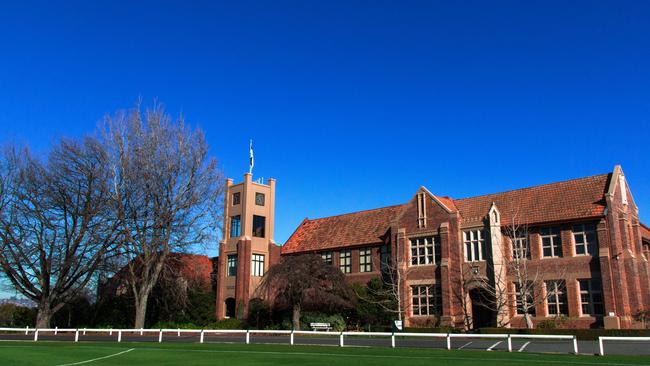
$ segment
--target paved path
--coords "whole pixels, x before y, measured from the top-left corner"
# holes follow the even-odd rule
[[[564,340],[512,339],[513,352],[554,353],[573,353],[572,341]],[[507,342],[496,339],[482,339],[457,337],[452,339],[451,349],[503,351],[507,351]],[[608,341],[605,344],[605,354],[610,355],[616,354],[623,355],[650,355],[650,342]],[[420,338],[396,337],[396,347],[408,347],[442,349],[446,349],[446,340],[437,338]],[[345,336],[345,346],[372,347],[391,347],[390,337],[375,337]],[[294,344],[301,345],[322,345],[339,346],[339,335],[322,336],[303,335],[294,335]],[[204,343],[245,343],[245,334],[205,334]],[[289,344],[290,335],[264,335],[250,334],[250,343],[281,344]],[[158,332],[146,333],[141,336],[137,333],[122,333],[122,342],[158,342]],[[163,342],[199,342],[199,334],[181,334],[180,338],[175,332],[168,332],[163,335]],[[104,342],[117,341],[117,331],[110,336],[105,333],[88,333],[84,335],[80,332],[79,340],[84,342],[93,341],[100,341]],[[74,333],[61,333],[57,335],[39,332],[39,340],[46,341],[74,341]],[[578,341],[580,354],[598,354],[598,341]],[[33,332],[28,335],[14,333],[12,334],[0,334],[0,341],[16,340],[33,341]]]

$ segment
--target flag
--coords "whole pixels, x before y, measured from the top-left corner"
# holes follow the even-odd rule
[[[249,173],[252,174],[252,170],[254,165],[253,145],[252,140],[250,140],[250,149],[249,166]]]

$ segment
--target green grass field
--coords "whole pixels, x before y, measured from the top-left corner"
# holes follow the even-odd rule
[[[509,353],[503,352],[427,350],[423,349],[401,349],[312,346],[210,344],[106,343],[31,342],[0,342],[0,365],[117,365],[223,365],[234,366],[257,365],[313,365],[334,366],[367,365],[371,366],[466,365],[497,366],[512,365],[606,365],[610,366],[627,365],[650,365],[650,357],[624,356],[586,356]]]

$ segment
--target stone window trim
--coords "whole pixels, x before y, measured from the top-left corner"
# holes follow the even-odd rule
[[[525,315],[523,307],[523,304],[521,304],[521,298],[519,284],[516,282],[512,282],[512,290],[514,309],[514,316],[519,317],[524,317]],[[536,307],[535,299],[539,294],[536,293],[536,287],[533,281],[528,281],[528,284],[526,285],[528,292],[527,296],[529,300],[528,303],[533,306],[529,306],[528,314],[532,317],[536,317],[537,310]]]
[[[426,228],[427,220],[426,211],[427,197],[425,192],[419,192],[417,195],[418,222],[418,228]]]
[[[485,261],[487,256],[487,249],[488,243],[486,239],[489,233],[484,227],[478,227],[474,228],[465,228],[462,230],[463,252],[464,263],[480,262]]]
[[[565,280],[544,280],[544,286],[547,309],[547,317],[567,316],[569,315],[568,310],[569,306],[568,301],[568,296],[566,282]]]
[[[598,231],[595,223],[591,222],[584,222],[571,225],[571,234],[573,247],[575,256],[598,256],[599,245],[598,242]]]
[[[604,316],[604,303],[602,283],[600,279],[596,278],[588,278],[584,279],[578,279],[578,289],[580,300],[580,313],[582,317],[599,317]]]
[[[411,302],[410,311],[411,317],[432,317],[441,315],[442,292],[441,285],[439,284],[428,282],[429,283],[415,284],[409,284],[409,289]]]
[[[564,256],[563,249],[562,232],[562,228],[558,226],[549,226],[547,227],[543,227],[539,229],[539,239],[541,247],[541,259],[556,258],[561,258]]]
[[[512,251],[511,250],[512,259],[526,259],[530,260],[532,258],[531,256],[530,233],[526,230],[518,230],[513,233],[509,239],[511,245]]]
[[[407,262],[409,267],[415,267],[440,265],[442,255],[440,236],[432,234],[427,235],[422,233],[417,235],[408,237],[409,250],[408,251],[408,260]]]

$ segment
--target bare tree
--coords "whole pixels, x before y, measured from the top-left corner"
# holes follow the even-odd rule
[[[535,312],[535,308],[537,304],[544,300],[541,296],[535,296],[535,288],[540,286],[540,273],[539,268],[530,269],[529,262],[531,257],[528,226],[518,224],[518,215],[516,211],[513,216],[510,224],[503,229],[504,237],[508,239],[512,251],[503,255],[507,259],[507,270],[510,277],[514,280],[515,288],[514,298],[517,312],[523,312],[526,327],[530,329],[533,328],[532,316]],[[502,245],[505,251],[506,245]]]
[[[82,141],[62,140],[53,147],[47,159],[39,159],[32,156],[28,149],[7,148],[3,159],[0,218],[0,265],[5,275],[17,291],[38,304],[37,327],[49,327],[52,315],[87,287],[106,255],[116,242],[117,224],[110,209],[109,174],[106,168],[106,154],[101,144],[93,138],[86,138]]]
[[[500,233],[502,237],[500,248],[494,249],[500,258],[490,258],[487,264],[487,270],[489,274],[487,277],[463,274],[463,279],[465,286],[470,284],[481,288],[484,295],[479,299],[472,299],[478,301],[479,305],[494,311],[497,315],[497,326],[501,327],[508,326],[513,321],[509,314],[514,305],[517,314],[523,316],[527,328],[533,328],[533,318],[536,307],[546,301],[543,290],[545,285],[540,266],[532,260],[531,255],[529,226],[520,219],[519,211],[516,209],[511,212],[508,224],[500,227]],[[558,279],[563,279],[566,272],[565,267],[556,265],[553,271]],[[557,290],[564,291],[565,284],[560,280]],[[514,284],[514,293],[509,290],[509,284]],[[499,267],[503,265],[503,270]]]
[[[306,308],[331,309],[350,306],[353,302],[353,295],[346,283],[345,276],[338,268],[324,263],[320,255],[312,254],[299,255],[283,257],[279,263],[271,267],[264,277],[257,291],[257,295],[279,308],[290,308],[292,312],[292,322],[294,329],[300,329],[300,321],[301,311]]]
[[[122,224],[118,253],[128,268],[126,278],[135,300],[135,328],[144,327],[148,299],[162,272],[166,259],[171,252],[190,250],[193,246],[204,244],[216,234],[221,213],[220,205],[225,182],[215,160],[208,156],[208,147],[201,130],[187,127],[182,116],[175,122],[158,103],[142,113],[139,105],[132,110],[106,118],[103,131],[109,155],[113,186],[113,198],[116,210],[115,214]]]
[[[404,279],[407,278],[410,267],[405,261],[408,260],[401,252],[401,248],[396,243],[396,249],[394,254],[380,263],[381,274],[379,278],[380,282],[380,286],[366,286],[364,290],[367,293],[356,292],[357,297],[362,301],[378,306],[382,310],[395,315],[399,321],[404,320],[406,304],[403,292]]]

